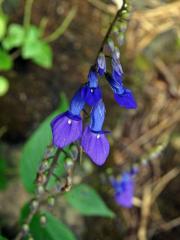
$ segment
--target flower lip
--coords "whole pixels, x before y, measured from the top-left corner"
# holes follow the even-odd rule
[[[83,134],[82,137],[81,145],[86,154],[87,154],[96,165],[100,166],[104,164],[109,154],[109,150],[110,148],[109,143],[105,135],[99,132],[97,133],[92,132],[90,128],[87,126],[85,129]]]
[[[114,188],[115,193],[114,196],[117,203],[118,204],[124,207],[129,208],[133,206],[133,200],[135,184],[133,178],[132,174],[129,172],[124,172],[122,175],[121,179],[114,179],[116,178],[111,179],[111,183],[113,188]]]
[[[81,120],[81,116],[80,115],[78,116],[79,115],[74,115],[69,111],[67,111],[63,114],[72,120],[76,121],[80,121]]]
[[[111,132],[112,131],[104,130],[98,131],[92,130],[89,126],[89,128],[92,133],[98,134],[102,135],[100,134],[110,134]]]
[[[68,145],[77,140],[81,137],[82,133],[82,120],[80,116],[73,115],[70,111],[67,111],[57,116],[53,119],[51,123],[51,127],[53,138],[53,144],[57,147],[62,148]]]
[[[87,82],[86,84],[82,86],[81,91],[81,95],[84,100],[89,106],[93,106],[102,98],[102,94],[101,89],[99,86],[95,87],[89,87],[89,85]]]

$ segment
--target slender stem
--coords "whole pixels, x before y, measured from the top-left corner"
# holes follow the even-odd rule
[[[76,161],[73,161],[73,166],[72,164],[71,168],[67,169],[66,180],[64,184],[60,189],[59,191],[49,192],[45,191],[41,196],[36,195],[34,199],[32,199],[32,201],[34,200],[37,201],[37,207],[31,210],[25,221],[23,226],[29,226],[30,223],[35,214],[39,211],[43,204],[45,204],[49,198],[50,197],[57,197],[61,194],[65,192],[69,191],[72,185],[72,179]],[[43,186],[46,191],[47,189],[46,189],[50,179],[54,174],[54,170],[56,166],[62,149],[57,149],[50,167],[48,171],[47,178]],[[25,235],[23,228],[22,226],[22,228],[16,237],[15,240],[22,240]],[[80,149],[78,153],[78,159],[80,156]]]
[[[33,1],[35,0],[26,0],[25,4],[24,17],[23,24],[25,29],[27,29],[29,27],[31,20],[31,16]]]
[[[57,149],[56,153],[55,153],[53,161],[49,170],[48,173],[46,180],[44,184],[45,189],[46,188],[49,182],[50,178],[51,177],[54,170],[57,164],[59,158],[60,152],[61,154],[61,149]]]
[[[45,38],[45,41],[49,42],[53,42],[54,41],[62,35],[66,30],[69,26],[76,14],[77,10],[76,6],[75,8],[74,6],[70,11],[67,16],[64,20],[63,22],[55,31]]]
[[[100,52],[102,52],[105,44],[107,41],[109,37],[112,32],[112,30],[115,24],[123,10],[127,9],[126,8],[126,0],[123,0],[123,3],[121,9],[118,10],[108,30],[105,36],[98,52],[96,59],[96,61],[98,57]]]

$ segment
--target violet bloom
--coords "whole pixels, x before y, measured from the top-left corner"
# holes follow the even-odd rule
[[[115,196],[115,202],[116,200],[117,204],[123,207],[128,208],[132,207],[133,203],[134,191],[135,186],[133,176],[131,173],[127,172],[126,172],[122,175],[121,179],[112,179],[111,182],[112,186],[114,189],[115,193],[114,198]]]
[[[106,74],[106,78],[108,81],[114,93],[114,97],[116,101],[120,106],[125,108],[128,109],[135,109],[137,108],[137,104],[135,99],[131,90],[123,86],[122,80],[117,80],[110,75],[108,74]]]
[[[103,52],[101,52],[98,57],[97,62],[97,71],[101,77],[102,76],[105,74],[106,70],[106,60]]]
[[[112,63],[112,78],[117,81],[122,81],[123,79],[123,70],[118,58],[117,53],[115,53],[113,54]]]
[[[107,132],[102,131],[103,122],[104,124],[105,112],[105,108],[104,104],[102,100],[100,100],[94,107],[91,113],[91,121],[89,126],[87,126],[83,134],[81,144],[83,149],[86,153],[96,165],[103,165],[107,158],[109,153],[109,149],[110,149],[109,143],[105,135]]]
[[[98,84],[98,80],[97,71],[96,73],[95,69],[91,68],[88,75],[88,81],[81,89],[82,98],[83,98],[87,105],[88,104],[89,106],[93,106],[102,98],[102,94],[101,89]]]
[[[72,99],[70,105],[69,110],[55,117],[51,123],[52,132],[53,138],[53,144],[57,147],[62,148],[77,140],[81,137],[82,133],[82,119],[80,115],[85,103],[81,96],[81,92],[82,91],[78,90]]]

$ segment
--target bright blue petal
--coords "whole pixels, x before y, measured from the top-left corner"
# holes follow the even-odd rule
[[[100,100],[94,107],[92,110],[91,115],[90,129],[96,132],[100,131],[102,130],[103,122],[104,124],[105,114],[105,108],[104,104],[102,100]]]
[[[88,84],[90,88],[94,88],[98,87],[98,79],[97,72],[92,68],[91,68],[88,75]]]
[[[118,81],[109,74],[106,74],[106,78],[110,85],[114,93],[119,94],[120,94],[124,93],[124,89],[122,81],[122,79],[119,79]]]
[[[77,140],[81,137],[82,133],[82,120],[81,118],[77,116],[73,116],[72,113],[68,112],[66,112],[64,113],[59,115],[51,122],[51,126],[53,138],[53,143],[56,147],[63,148],[68,145]]]
[[[122,85],[123,78],[123,74],[119,74],[117,71],[113,70],[112,73],[112,79],[114,80],[114,83],[116,83],[122,86],[123,84]],[[112,85],[113,83],[113,82],[111,83]]]
[[[76,115],[79,116],[81,112],[84,107],[85,103],[84,99],[82,97],[81,93],[81,89],[79,89],[75,94],[71,101],[70,105],[69,110],[72,114],[72,115]]]
[[[106,71],[106,60],[104,54],[101,52],[98,57],[97,62],[97,70],[100,76],[103,76]]]
[[[121,65],[118,59],[113,58],[112,61],[112,67],[114,72],[116,72],[116,75],[120,76],[122,78],[121,74],[122,76],[123,74],[123,70]]]
[[[115,93],[114,96],[114,97],[116,101],[120,106],[125,108],[128,109],[135,109],[137,108],[137,104],[132,92],[132,91],[126,88],[124,88],[124,93],[122,94]]]
[[[100,166],[104,164],[109,154],[109,150],[110,148],[109,143],[104,133],[98,133],[92,132],[90,128],[88,127],[87,127],[84,132],[82,137],[82,141],[81,143],[82,147],[85,152],[91,159],[95,164]]]
[[[119,180],[113,180],[112,185],[114,189],[115,193],[115,201],[121,206],[128,208],[132,207],[133,203],[134,191],[135,186],[133,177],[132,176],[130,173],[125,173],[121,176],[123,177]]]
[[[92,88],[91,89],[87,83],[86,85],[82,87],[81,91],[82,97],[86,103],[87,104],[90,106],[94,106],[102,97],[102,93],[100,87]]]

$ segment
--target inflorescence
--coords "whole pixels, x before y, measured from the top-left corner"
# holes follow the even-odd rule
[[[123,14],[127,14],[127,6],[125,3],[120,11],[119,10],[101,47],[97,58],[95,64],[90,67],[86,83],[80,87],[71,100],[69,110],[57,116],[51,123],[53,139],[53,143],[56,147],[61,149],[78,140],[80,140],[80,144],[84,151],[96,165],[100,165],[104,164],[108,156],[110,147],[106,135],[108,131],[103,130],[103,126],[106,111],[102,96],[102,89],[99,83],[99,79],[106,79],[110,86],[113,92],[115,101],[123,108],[130,109],[136,109],[137,105],[133,95],[132,91],[124,86],[123,79],[124,75],[120,61],[120,55],[119,48],[122,43],[122,29],[117,30],[117,26],[113,26],[116,22],[123,18]],[[82,112],[86,105],[91,106],[90,121],[83,129],[83,123]],[[112,35],[116,35],[116,40],[114,40]],[[124,30],[124,22],[123,24],[123,32]]]

